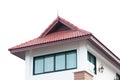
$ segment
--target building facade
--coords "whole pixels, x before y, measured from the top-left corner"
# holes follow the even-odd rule
[[[120,80],[120,59],[114,54],[105,46],[91,33],[87,31],[80,29],[74,25],[64,19],[60,17],[57,17],[49,26],[39,37],[24,43],[11,48],[9,50],[12,54],[17,56],[22,59],[25,60],[26,65],[26,80]]]

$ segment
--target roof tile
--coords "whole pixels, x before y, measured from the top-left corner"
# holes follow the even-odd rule
[[[89,32],[84,30],[80,29],[74,25],[64,19],[60,17],[58,17],[58,18],[54,20],[52,24],[42,33],[42,35],[34,39],[21,44],[16,46],[9,49],[10,52],[11,50],[11,53],[25,60],[25,53],[24,51],[33,49],[38,48],[40,48],[40,46],[44,46],[47,47],[44,45],[48,45],[47,46],[51,44],[57,45],[55,44],[57,43],[62,44],[60,43],[59,42],[73,41],[77,39],[78,40],[84,38],[82,39],[86,39],[87,36],[89,36],[89,38],[87,38],[91,43],[104,52],[104,54],[112,60],[112,63],[114,60],[114,64],[116,64],[119,68],[120,64],[120,59],[116,56],[106,47],[96,38]],[[62,27],[62,29],[63,30],[57,31],[53,31],[57,29],[54,28],[57,27],[61,28],[60,25],[58,25],[56,26],[57,23],[60,23],[66,26]],[[67,27],[68,30],[63,29],[63,28]]]
[[[34,39],[21,44],[13,47],[8,50],[12,50],[22,48],[31,46],[35,45],[48,44],[46,43],[54,42],[62,40],[74,38],[79,37],[85,36],[91,34],[90,32],[80,29],[66,20],[60,17],[58,17],[58,18],[54,20],[52,24],[42,33],[42,35],[37,38]],[[52,29],[54,27],[56,27],[55,24],[59,23],[59,22],[65,25],[71,29],[72,30],[61,31],[48,34]],[[59,27],[61,26],[56,26]]]
[[[12,49],[21,48],[30,46],[34,45],[43,44],[47,43],[61,40],[68,39],[72,38],[85,36],[91,34],[91,33],[86,32],[78,30],[73,30],[69,31],[65,31],[53,33],[48,35],[44,37],[39,37],[24,43],[11,48]]]

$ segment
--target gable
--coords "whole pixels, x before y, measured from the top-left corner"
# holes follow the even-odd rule
[[[72,30],[81,30],[74,25],[62,18],[58,16],[48,27],[41,35],[40,37],[44,37],[47,36],[47,35],[52,33],[65,31]]]
[[[58,24],[57,22],[54,26],[46,35],[57,32],[69,30],[73,30],[72,29],[68,27],[59,21],[58,20]]]

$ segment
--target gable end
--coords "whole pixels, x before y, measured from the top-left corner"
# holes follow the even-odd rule
[[[53,24],[50,24],[46,30],[42,33],[40,37],[44,37],[48,35],[49,34],[56,32],[70,30],[80,30],[80,29],[76,27],[76,26],[64,19],[58,16],[52,23]]]
[[[70,30],[72,29],[63,24],[62,24],[59,20],[57,24],[56,22],[56,24],[46,35],[53,33],[63,31]]]

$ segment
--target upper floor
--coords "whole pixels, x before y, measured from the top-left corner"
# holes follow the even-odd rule
[[[69,79],[70,80],[74,80],[74,73],[77,72],[82,71],[86,71],[93,75],[93,80],[105,80],[105,79],[109,80],[113,80],[115,79],[117,74],[120,74],[120,69],[114,65],[111,61],[106,58],[108,57],[104,55],[104,53],[93,46],[90,42],[86,41],[81,41],[79,42],[74,42],[60,45],[52,46],[44,48],[37,49],[26,52],[26,76],[27,74],[26,78],[28,79],[25,80],[37,80],[39,79],[44,80],[48,79],[53,80],[59,79],[58,80],[62,79],[63,80]],[[109,77],[107,76],[110,75]]]
[[[26,80],[57,80],[78,80],[82,79],[80,75],[87,74],[87,76],[89,76],[90,80],[120,80],[120,59],[115,55],[106,47],[94,36],[90,32],[80,29],[74,25],[64,19],[60,17],[58,17],[58,18],[54,20],[52,24],[42,33],[42,35],[37,38],[16,46],[9,49],[11,52],[13,54],[25,60],[26,64]]]

